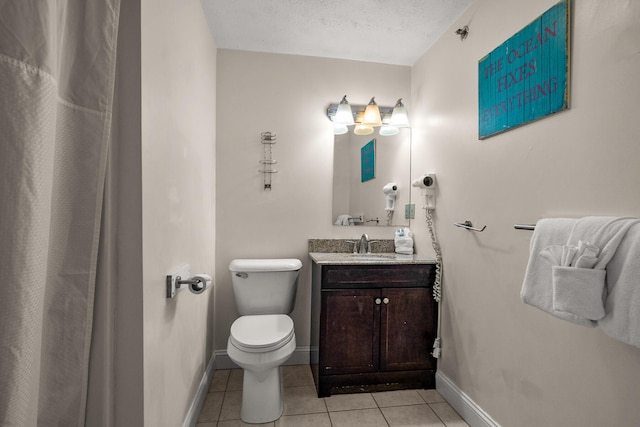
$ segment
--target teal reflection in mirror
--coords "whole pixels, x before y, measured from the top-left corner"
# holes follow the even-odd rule
[[[361,182],[365,182],[375,178],[375,139],[373,139],[361,147],[360,151],[361,163]]]
[[[357,135],[352,132],[334,136],[333,195],[332,224],[344,226],[359,226],[363,225],[376,226],[409,226],[409,219],[405,219],[405,205],[410,204],[410,184],[411,128],[401,128],[396,136],[378,136],[374,139],[371,135]],[[373,154],[375,161],[371,178],[364,180],[365,176],[363,165],[363,147],[370,143],[375,147]],[[383,188],[389,181],[398,185],[394,211],[385,210],[386,198]]]

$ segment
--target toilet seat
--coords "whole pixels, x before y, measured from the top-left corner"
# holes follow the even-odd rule
[[[242,316],[234,321],[231,327],[229,341],[237,348],[243,351],[254,353],[263,353],[279,349],[288,343],[294,336],[294,327],[292,319],[289,316],[281,314],[274,314],[272,315],[252,315]]]

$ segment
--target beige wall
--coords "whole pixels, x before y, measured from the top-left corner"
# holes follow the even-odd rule
[[[213,274],[215,270],[215,165],[216,47],[213,42],[199,0],[191,0],[178,2],[142,0],[142,119],[143,318],[144,362],[144,425],[149,426],[177,426],[182,424],[212,352],[213,304],[213,290],[197,296],[183,289],[172,301],[165,298],[164,277],[170,270],[182,264],[189,263],[193,274],[203,272]]]
[[[444,258],[443,349],[439,369],[503,426],[570,426],[639,425],[640,408],[637,404],[640,379],[640,350],[607,337],[598,329],[590,329],[564,322],[521,302],[520,290],[528,255],[530,232],[513,230],[513,223],[533,223],[542,217],[601,215],[640,216],[640,174],[639,111],[640,85],[636,84],[640,69],[640,2],[622,1],[575,0],[573,18],[571,109],[480,142],[477,137],[477,61],[557,2],[556,0],[530,1],[478,0],[412,69],[413,171],[436,171],[440,193],[437,200],[437,227]],[[469,219],[488,228],[480,234],[453,227],[452,223]],[[419,251],[429,250],[430,244],[424,224],[414,226]],[[468,23],[470,35],[463,43],[452,32]]]
[[[307,253],[308,238],[358,237],[365,231],[373,237],[393,238],[393,229],[381,227],[337,227],[332,225],[332,205],[333,130],[325,112],[330,103],[337,103],[346,93],[352,104],[366,104],[373,95],[380,105],[393,105],[401,96],[408,100],[410,93],[410,67],[308,57],[219,50],[217,82],[218,104],[217,136],[216,255],[216,350],[225,351],[230,325],[237,317],[227,266],[232,259],[246,257],[297,257],[303,262],[296,305],[292,316],[296,326],[297,343],[299,347],[309,346],[310,318],[310,268]],[[277,132],[277,142],[273,148],[273,158],[278,161],[271,191],[263,191],[263,176],[257,172],[264,153],[259,134],[265,131]]]

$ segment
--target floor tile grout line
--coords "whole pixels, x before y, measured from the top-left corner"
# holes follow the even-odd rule
[[[387,427],[390,427],[390,423],[386,416],[385,417],[384,413],[380,407],[378,405],[378,410],[383,418],[387,425]]]
[[[429,405],[429,406],[434,413],[445,427],[447,426],[447,425],[446,421],[441,418],[439,414],[435,411],[435,409],[430,406],[432,405]],[[440,403],[442,402],[437,402]]]
[[[224,386],[223,398],[220,406],[220,410],[218,412],[216,419],[216,427],[220,421],[220,417],[222,413],[222,410],[224,406],[224,403],[227,397],[228,387],[231,375],[231,370],[229,370],[226,379]]]

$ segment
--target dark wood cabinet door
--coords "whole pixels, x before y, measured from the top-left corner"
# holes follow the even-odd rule
[[[382,290],[381,295],[383,301],[381,311],[380,370],[385,371],[411,370],[418,369],[435,369],[434,360],[430,354],[432,349],[433,339],[436,335],[437,315],[429,288],[387,288]]]
[[[320,342],[320,373],[324,375],[374,372],[378,371],[380,328],[380,305],[376,303],[376,299],[380,297],[380,290],[373,289],[322,291],[322,304]]]

